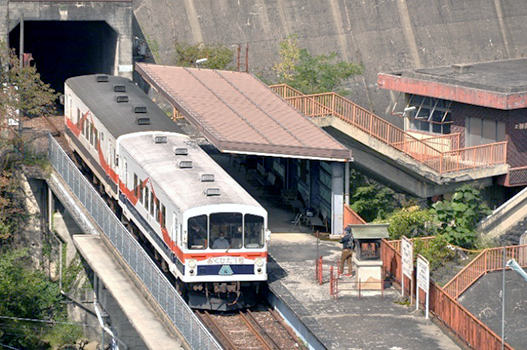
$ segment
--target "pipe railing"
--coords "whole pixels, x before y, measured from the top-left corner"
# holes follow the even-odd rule
[[[463,292],[464,292],[482,276],[490,272],[502,270],[503,268],[503,247],[498,248],[486,249],[472,261],[446,284],[442,289],[454,299],[459,298]],[[522,245],[520,246],[513,246],[505,247],[506,260],[515,259],[521,267],[527,267],[527,245]]]
[[[388,145],[397,149],[412,158],[431,168],[441,174],[445,173],[496,165],[506,163],[507,142],[502,142],[483,145],[460,149],[451,149],[459,146],[459,134],[455,134],[421,139],[410,134],[341,96],[333,92],[313,95],[304,95],[299,91],[283,85],[271,86],[271,89],[281,96],[295,108],[308,117],[333,116],[342,120]],[[452,148],[448,148],[449,143]]]

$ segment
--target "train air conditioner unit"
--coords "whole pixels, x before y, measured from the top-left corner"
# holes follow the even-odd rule
[[[177,163],[177,167],[180,169],[191,168],[193,167],[192,161],[180,161]]]
[[[103,82],[105,83],[109,81],[109,79],[107,75],[100,75],[96,77],[96,81],[99,83],[103,83]]]
[[[162,144],[167,143],[168,139],[166,135],[153,135],[153,140],[155,144]]]
[[[188,154],[188,148],[181,148],[175,147],[174,150],[174,154],[177,156],[187,156]]]
[[[140,117],[136,119],[136,123],[139,125],[150,125],[151,121],[150,122],[150,118],[146,117]]]
[[[208,196],[220,196],[221,194],[220,188],[209,188],[205,190],[205,195]]]
[[[201,173],[199,176],[201,182],[214,182],[215,180],[214,174],[206,173]]]
[[[129,101],[129,97],[126,95],[117,95],[116,98],[116,102],[119,103],[128,103]]]
[[[134,106],[133,108],[133,112],[136,113],[147,113],[147,109],[146,106]]]
[[[114,85],[114,92],[126,92],[126,87],[123,85]]]

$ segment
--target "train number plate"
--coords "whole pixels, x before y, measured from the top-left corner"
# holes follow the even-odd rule
[[[244,262],[244,257],[212,257],[207,259],[207,263],[210,265],[219,264],[223,265],[236,264],[243,264]]]

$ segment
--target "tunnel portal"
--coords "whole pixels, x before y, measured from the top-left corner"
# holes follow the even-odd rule
[[[64,93],[64,81],[68,78],[74,76],[99,73],[112,74],[115,70],[118,35],[105,21],[24,21],[24,34],[23,53],[31,53],[38,72],[41,74],[42,81],[50,84],[52,88],[59,92]],[[9,34],[9,44],[19,55],[20,41],[20,23]]]

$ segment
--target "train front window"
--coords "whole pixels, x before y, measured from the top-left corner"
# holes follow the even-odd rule
[[[211,249],[238,249],[242,247],[242,241],[243,237],[242,232],[242,213],[217,213],[210,215],[210,240],[209,245]]]
[[[188,223],[188,249],[205,249],[207,246],[207,215],[201,215],[195,217],[189,218]]]
[[[262,248],[265,242],[264,233],[264,222],[263,217],[254,215],[247,214],[245,217],[245,248]]]

